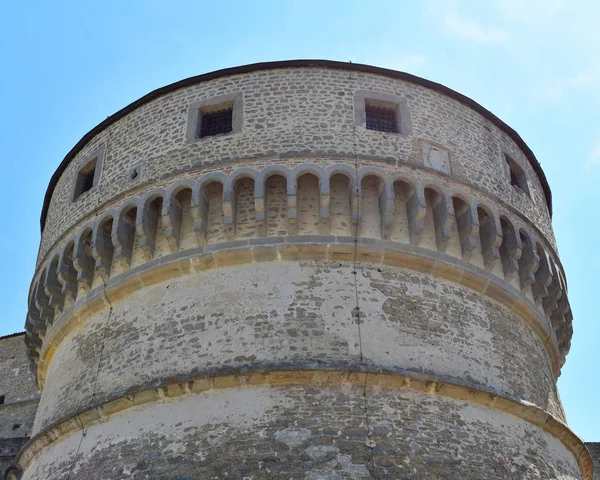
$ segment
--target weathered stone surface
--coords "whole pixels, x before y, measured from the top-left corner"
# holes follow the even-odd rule
[[[247,479],[490,478],[591,479],[591,458],[580,440],[567,429],[555,382],[570,347],[572,316],[542,185],[516,135],[474,104],[416,82],[372,73],[343,71],[311,65],[226,76],[172,90],[143,103],[85,141],[53,187],[28,304],[26,344],[43,393],[30,442],[17,457],[26,479]],[[232,132],[195,139],[200,114],[232,106]],[[366,129],[366,99],[396,111],[399,134]],[[72,202],[73,177],[96,152],[102,155],[93,188]],[[524,169],[531,196],[511,187],[505,154]],[[0,407],[0,420],[12,410]]]
[[[593,461],[594,469],[594,480],[600,480],[600,442],[587,442],[586,446],[590,452]]]
[[[26,353],[27,349],[24,340],[24,333],[0,338],[0,396],[4,397],[3,402],[0,406],[0,478],[4,478],[5,473],[22,446],[27,442],[31,434],[39,398],[39,392],[35,384]]]
[[[85,405],[94,392],[98,398],[162,378],[239,368],[270,369],[292,365],[317,365],[321,368],[356,367],[360,362],[358,331],[352,311],[356,304],[352,265],[323,262],[282,262],[225,268],[158,284],[137,292],[91,319],[73,336],[62,342],[50,366],[36,425],[38,430]],[[363,356],[372,368],[403,369],[414,372],[465,380],[474,385],[487,386],[533,403],[564,419],[542,343],[517,316],[484,296],[435,277],[394,268],[360,265],[357,274]],[[98,380],[94,382],[101,348],[103,353]],[[63,365],[69,365],[69,375],[64,375]]]
[[[234,76],[191,86],[168,94],[146,104],[91,140],[62,175],[52,197],[40,250],[40,260],[57,239],[69,231],[83,218],[88,218],[101,202],[109,210],[111,201],[159,186],[155,183],[180,173],[190,174],[224,168],[222,162],[230,163],[258,157],[260,163],[267,164],[279,156],[292,156],[291,162],[303,163],[302,152],[323,156],[334,154],[354,158],[353,145],[357,145],[357,155],[392,160],[395,165],[424,165],[421,138],[449,149],[452,174],[501,199],[525,214],[553,244],[550,220],[539,180],[523,154],[506,134],[464,105],[439,93],[411,83],[371,74],[361,74],[358,80],[343,71],[305,68],[274,70]],[[197,100],[243,91],[244,123],[242,131],[231,136],[219,136],[192,143],[185,142],[188,105]],[[354,141],[353,94],[359,84],[364,90],[387,92],[408,100],[413,134],[389,136],[357,127]],[[73,203],[71,188],[79,163],[100,145],[106,145],[102,177],[97,187]],[[532,199],[516,191],[506,179],[503,150],[525,167],[531,189]],[[130,182],[127,172],[143,158],[144,182]]]
[[[29,480],[44,478],[64,480],[72,467],[74,479],[166,479],[171,480],[236,478],[259,479],[448,479],[581,479],[576,461],[560,442],[539,429],[510,415],[464,402],[402,390],[372,389],[367,392],[367,414],[361,387],[312,387],[291,386],[234,388],[186,396],[129,409],[89,428],[77,456],[76,451],[81,437],[79,433],[72,434],[45,450],[23,478]]]

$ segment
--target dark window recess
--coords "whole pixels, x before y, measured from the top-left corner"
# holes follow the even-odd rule
[[[5,395],[0,395],[0,405],[5,403]]]
[[[525,173],[523,169],[509,156],[505,154],[505,159],[509,170],[510,178],[510,182],[512,186],[516,187],[525,193],[525,194],[530,195],[528,187],[527,178]]]
[[[511,169],[510,172],[510,177],[511,185],[514,186],[521,188],[520,187],[518,176],[518,175],[515,171]]]
[[[201,113],[201,123],[200,136],[201,138],[231,132],[232,130],[232,115],[233,111],[232,107],[227,109],[205,113]]]
[[[77,178],[73,200],[76,200],[79,196],[88,191],[93,187],[96,167],[96,158],[82,168],[79,172]]]
[[[13,431],[18,429],[22,426],[19,424],[13,424],[12,429]]]
[[[367,104],[365,108],[366,112],[366,129],[392,133],[398,133],[396,111],[396,109],[370,105]]]

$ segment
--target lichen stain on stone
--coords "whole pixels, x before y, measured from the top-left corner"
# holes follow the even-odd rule
[[[304,428],[287,428],[277,432],[275,435],[275,440],[282,442],[287,445],[291,449],[303,445],[312,435],[311,430]]]

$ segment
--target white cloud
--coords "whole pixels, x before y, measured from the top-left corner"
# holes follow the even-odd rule
[[[539,24],[542,20],[546,22],[551,18],[556,16],[565,7],[565,0],[496,0],[496,8],[507,17],[527,23]]]
[[[593,148],[592,148],[584,165],[585,169],[589,170],[590,169],[600,167],[600,141],[598,141]]]
[[[460,16],[456,11],[447,11],[444,17],[444,25],[449,32],[458,36],[481,43],[498,42],[505,42],[507,35],[504,30],[494,27],[488,28],[483,27],[473,20]]]
[[[413,54],[415,55],[410,55],[395,61],[394,69],[409,72],[413,72],[419,69],[426,61],[426,56],[418,54]]]
[[[583,88],[593,86],[597,84],[600,80],[600,61],[599,63],[577,73],[568,79],[568,83],[573,87],[578,88]]]
[[[455,0],[448,0],[444,1],[438,0],[429,0],[426,5],[428,14],[438,18],[442,23],[445,30],[449,33],[456,36],[479,43],[500,43],[506,41],[508,37],[506,30],[495,27],[490,27],[484,26],[471,18],[468,18],[458,12],[457,3]]]

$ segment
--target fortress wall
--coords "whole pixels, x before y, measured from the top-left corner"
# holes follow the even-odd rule
[[[326,167],[316,164],[299,164],[292,170],[285,166],[273,165],[258,171],[248,167],[234,170],[228,175],[210,173],[198,179],[188,178],[146,193],[144,197],[126,200],[120,207],[107,211],[82,227],[38,270],[30,299],[30,326],[39,337],[46,335],[48,325],[57,324],[52,330],[64,328],[65,320],[85,307],[86,297],[102,291],[106,282],[115,284],[130,276],[129,270],[153,268],[153,263],[171,262],[184,256],[210,255],[215,251],[250,247],[252,253],[257,247],[292,242],[311,242],[344,245],[356,241],[381,248],[380,240],[388,241],[387,247],[410,250],[418,246],[426,256],[441,254],[444,262],[462,261],[504,283],[532,309],[529,315],[545,317],[538,333],[545,344],[547,335],[553,336],[560,351],[560,359],[552,358],[556,375],[570,346],[571,317],[562,270],[553,253],[518,217],[483,199],[469,196],[473,192],[434,182],[435,176],[363,166],[355,167],[340,163]],[[32,336],[33,346],[42,357],[49,352],[40,348],[41,340]],[[242,181],[252,183],[253,191],[238,189]],[[260,261],[250,252],[247,261],[241,255],[239,262]],[[43,384],[47,365],[43,357],[44,368],[38,373]],[[455,279],[475,288],[459,276]],[[326,258],[330,247],[323,247]]]
[[[600,442],[586,442],[586,446],[590,452],[593,460],[594,470],[594,480],[600,480]]]
[[[30,368],[30,362],[27,356],[27,350],[24,340],[24,333],[0,338],[0,396],[4,396],[4,403],[0,405],[0,478],[2,478],[21,448],[27,441],[31,435],[39,398],[39,391],[36,386]]]
[[[26,478],[62,478],[72,466],[82,478],[185,478],[210,476],[316,478],[458,478],[592,478],[590,454],[566,425],[555,383],[570,347],[572,320],[565,279],[555,245],[544,188],[523,152],[495,119],[468,102],[410,81],[366,72],[312,67],[259,70],[187,85],[142,104],[89,139],[54,184],[30,296],[25,338],[43,392],[32,439],[17,458]],[[192,139],[199,109],[211,99],[233,103],[232,133]],[[370,94],[387,105],[392,98],[400,113],[400,134],[367,130],[361,118]],[[90,158],[97,158],[97,184],[73,203],[74,176]],[[524,170],[530,195],[512,184],[504,154]],[[83,449],[75,459],[78,439]]]
[[[144,479],[223,478],[272,478],[301,479],[344,478],[363,479],[390,478],[467,479],[540,479],[557,478],[568,480],[581,478],[576,461],[560,442],[542,430],[505,413],[455,400],[397,389],[372,388],[369,392],[369,424],[373,435],[366,437],[363,389],[355,386],[292,386],[258,386],[234,388],[189,395],[133,408],[91,426],[76,457],[80,434],[72,434],[41,453],[32,468],[26,471],[23,480],[46,478],[65,480],[71,467],[76,478]]]
[[[39,392],[34,382],[33,377],[30,372],[30,364],[26,354],[26,347],[24,341],[24,334],[18,334],[0,338],[0,395],[5,395],[4,402],[5,405],[26,401],[37,397]]]
[[[358,327],[352,310],[356,307],[352,264],[325,262],[267,262],[219,269],[166,281],[133,293],[122,302],[114,301],[111,314],[107,309],[93,317],[63,341],[53,356],[44,390],[44,400],[37,415],[36,431],[46,428],[64,416],[69,417],[87,405],[95,392],[94,401],[138,390],[143,385],[167,378],[187,378],[217,372],[313,368],[339,370],[356,369],[361,365]],[[357,277],[361,315],[362,352],[370,369],[396,370],[452,380],[530,402],[564,420],[551,369],[541,341],[517,315],[484,296],[433,276],[385,266],[359,265]],[[94,382],[101,348],[102,358],[98,380]]]
[[[168,179],[179,173],[209,170],[215,168],[226,171],[238,162],[244,162],[251,158],[262,159],[267,164],[308,153],[312,155],[339,155],[352,158],[357,154],[383,164],[424,166],[424,148],[434,144],[448,152],[449,174],[497,197],[521,212],[541,230],[550,243],[554,244],[548,211],[539,180],[524,155],[506,134],[480,115],[458,101],[419,85],[379,75],[314,68],[272,70],[221,78],[171,92],[142,106],[98,135],[81,150],[60,178],[51,200],[39,255],[40,262],[59,238],[84,218],[90,218],[96,209],[103,208],[116,197],[131,195],[133,190]],[[186,141],[187,108],[194,100],[238,93],[243,93],[243,126],[241,132],[223,136],[211,137],[190,143]],[[413,134],[387,136],[361,128],[353,137],[355,92],[362,90],[384,92],[407,100]],[[106,150],[99,187],[72,203],[72,185],[81,162],[102,147]],[[507,152],[526,170],[532,199],[507,184],[502,151]],[[130,167],[141,164],[141,174],[134,182],[129,179]]]

